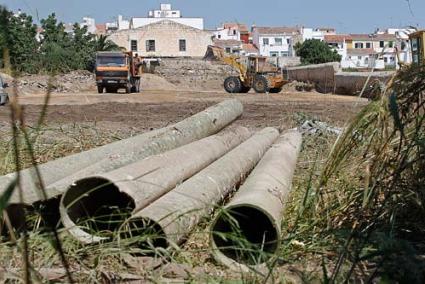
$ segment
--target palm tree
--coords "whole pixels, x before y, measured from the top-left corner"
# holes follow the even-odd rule
[[[95,46],[96,51],[119,51],[120,49],[120,47],[116,44],[113,41],[109,40],[107,35],[101,35],[96,39]]]

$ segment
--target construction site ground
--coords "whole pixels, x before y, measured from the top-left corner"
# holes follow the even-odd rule
[[[127,132],[141,132],[165,126],[181,120],[225,99],[234,98],[241,100],[245,107],[244,114],[236,123],[253,129],[269,126],[278,127],[282,129],[294,127],[303,117],[311,119],[318,119],[332,124],[336,126],[341,126],[363,106],[367,103],[367,100],[349,96],[342,96],[302,92],[284,92],[277,94],[258,94],[254,93],[242,94],[228,94],[224,92],[216,91],[144,91],[140,93],[126,94],[122,93],[114,94],[99,94],[92,92],[57,94],[51,94],[45,122],[50,126],[79,123],[86,124],[95,123],[97,128],[112,131],[117,131],[123,134]],[[46,94],[32,94],[19,97],[19,103],[24,105],[25,122],[31,125],[39,119]],[[0,129],[9,128],[10,114],[9,108],[3,106],[0,110]]]

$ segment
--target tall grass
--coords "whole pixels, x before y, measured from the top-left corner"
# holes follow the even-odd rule
[[[424,252],[425,214],[424,204],[425,174],[425,125],[424,120],[425,68],[416,66],[400,71],[383,93],[379,100],[372,102],[360,112],[345,130],[344,134],[337,140],[328,159],[312,187],[309,186],[303,198],[298,197],[302,223],[297,225],[296,231],[308,245],[317,245],[322,252],[338,255],[331,260],[328,282],[347,282],[356,277],[370,281],[378,279],[389,279],[402,282],[419,283],[424,281],[425,265],[419,256]]]

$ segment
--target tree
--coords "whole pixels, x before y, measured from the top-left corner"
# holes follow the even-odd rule
[[[37,29],[36,25],[34,24],[31,16],[24,13],[17,15],[12,15],[9,17],[8,34],[7,39],[10,52],[11,63],[14,70],[20,72],[37,72],[38,67],[35,63],[37,59],[37,55],[39,44],[36,39]]]
[[[109,37],[105,35],[101,35],[96,39],[95,46],[95,51],[119,51],[121,48],[116,44],[112,41],[107,38]]]
[[[1,60],[0,68],[2,67],[5,69],[9,71],[11,70],[10,55],[10,49],[8,45],[8,39],[9,19],[11,15],[11,14],[4,6],[0,5],[0,49],[2,57]]]
[[[304,41],[304,43],[297,47],[296,51],[297,55],[301,57],[301,64],[317,64],[331,62],[340,62],[342,57],[326,43],[320,40],[314,39]]]

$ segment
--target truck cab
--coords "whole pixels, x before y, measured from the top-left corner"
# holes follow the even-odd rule
[[[140,76],[139,67],[140,59],[136,56],[135,58],[131,52],[98,52],[96,55],[96,67],[95,71],[96,75],[96,82],[98,90],[98,93],[103,93],[104,88],[107,92],[116,93],[120,88],[124,88],[127,93],[134,92],[139,92],[140,88]]]

